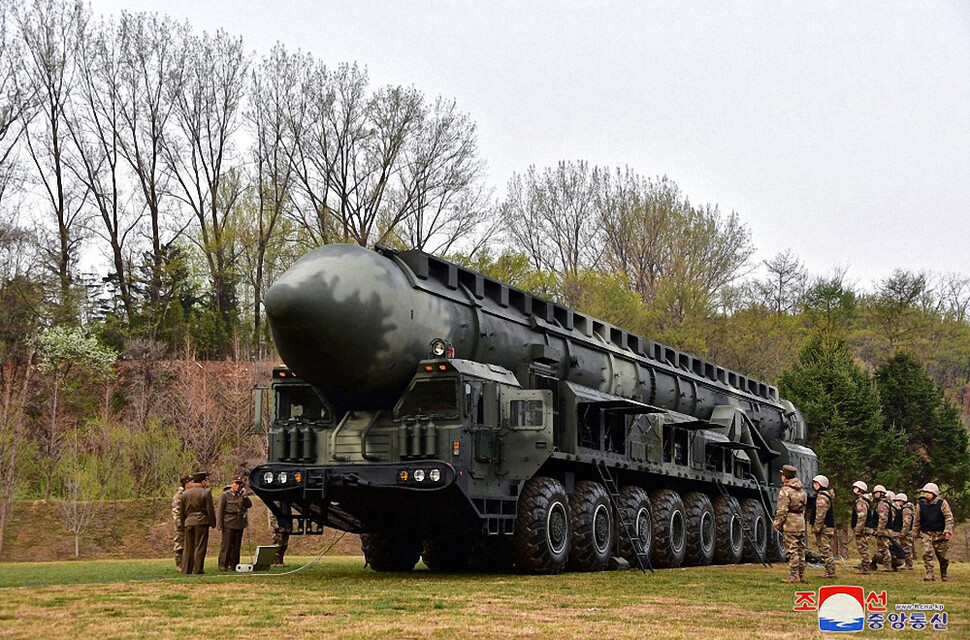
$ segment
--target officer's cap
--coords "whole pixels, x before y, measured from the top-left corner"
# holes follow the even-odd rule
[[[934,483],[928,483],[920,490],[923,492],[931,492],[936,496],[940,496],[940,491],[938,486]]]
[[[192,475],[192,482],[202,482],[207,480],[207,472],[197,472]]]
[[[813,482],[817,482],[822,488],[829,488],[829,481],[827,477],[823,475],[818,475],[813,478]]]
[[[246,481],[244,476],[240,475],[237,475],[232,478],[231,482],[233,483],[237,483],[241,485],[245,485]]]
[[[797,474],[797,470],[794,466],[788,465],[784,465],[781,469],[782,475],[787,478],[794,478]]]
[[[188,474],[187,474],[180,477],[180,485],[183,486],[192,480],[192,475]]]

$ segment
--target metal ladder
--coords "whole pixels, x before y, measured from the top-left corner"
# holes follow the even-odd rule
[[[636,534],[635,523],[630,522],[625,511],[620,505],[620,497],[618,488],[604,460],[597,460],[595,466],[610,496],[613,509],[617,516],[617,520],[621,525],[620,530],[630,544],[635,553],[640,570],[645,573],[648,569],[651,573],[655,571],[651,565],[649,557],[642,547],[642,542]]]
[[[752,541],[752,545],[755,549],[763,566],[767,567],[771,567],[771,563],[767,560],[767,530],[766,533],[766,542],[764,551],[760,550],[755,543],[756,539],[744,516],[739,507],[735,508],[735,501],[730,499],[731,497],[722,483],[719,479],[715,478],[714,483],[734,514],[739,518],[744,534]],[[766,510],[765,517],[767,520],[768,515]]]

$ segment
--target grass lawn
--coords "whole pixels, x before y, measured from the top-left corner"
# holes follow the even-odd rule
[[[197,638],[266,638],[276,640],[298,638],[447,638],[451,640],[507,638],[735,638],[821,638],[815,612],[793,612],[795,590],[818,590],[822,570],[810,570],[810,585],[781,585],[788,567],[765,568],[758,565],[698,567],[645,574],[638,572],[529,576],[494,574],[432,574],[422,567],[408,574],[379,574],[364,568],[362,557],[328,557],[299,573],[279,575],[312,559],[288,557],[289,567],[266,574],[219,574],[211,557],[207,575],[190,577],[177,574],[170,560],[146,560],[0,564],[0,638],[149,638],[153,640]],[[835,582],[888,593],[889,610],[899,603],[940,603],[949,615],[948,631],[923,630],[920,637],[969,638],[970,628],[970,565],[953,563],[950,583],[922,583],[920,571],[861,576],[840,567],[841,579]],[[895,631],[889,629],[855,634],[851,637],[914,636],[915,630]]]

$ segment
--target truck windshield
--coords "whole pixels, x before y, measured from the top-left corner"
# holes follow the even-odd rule
[[[326,419],[326,410],[323,403],[311,386],[307,385],[277,385],[276,390],[276,418],[280,420],[295,419],[300,419],[308,421]]]
[[[458,416],[458,389],[457,378],[436,378],[415,381],[402,400],[398,410],[399,415],[417,415]]]

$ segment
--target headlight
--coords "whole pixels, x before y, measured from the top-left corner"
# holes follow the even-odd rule
[[[417,482],[423,482],[425,478],[425,471],[422,469],[416,469],[413,474],[414,480]]]
[[[441,358],[445,356],[447,352],[448,342],[441,338],[435,338],[430,344],[429,351],[433,358]]]
[[[430,470],[429,474],[429,478],[432,482],[436,482],[440,481],[441,473],[440,469],[435,468]]]
[[[272,472],[268,471],[266,472],[265,472],[263,476],[263,480],[265,484],[272,484],[274,479],[274,476]]]
[[[288,476],[287,472],[283,471],[285,472],[280,472],[278,475],[278,479],[281,484],[285,484],[287,482]]]

